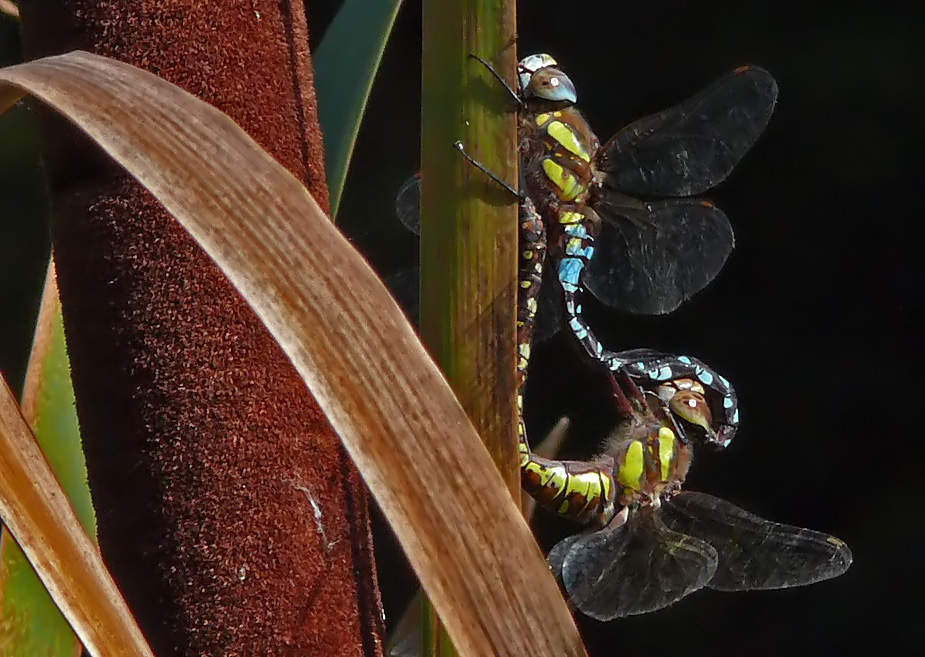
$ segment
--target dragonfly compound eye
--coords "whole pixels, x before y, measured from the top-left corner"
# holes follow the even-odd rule
[[[527,85],[522,90],[526,99],[534,98],[557,103],[573,104],[577,101],[577,97],[574,85],[570,78],[557,68],[547,67],[532,74]]]
[[[708,404],[701,393],[690,390],[678,390],[669,401],[669,407],[674,414],[691,424],[703,428],[709,438],[715,436],[712,413]]]
[[[526,56],[518,64],[518,78],[521,92],[525,92],[529,85],[532,77],[536,72],[543,68],[556,66],[557,62],[548,54],[543,53]]]

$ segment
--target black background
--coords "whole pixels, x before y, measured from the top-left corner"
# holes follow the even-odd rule
[[[568,3],[532,0],[519,3],[519,53],[550,52],[577,85],[580,109],[604,140],[630,121],[680,102],[720,75],[743,63],[764,66],[778,79],[781,97],[768,129],[727,182],[707,195],[726,211],[736,230],[737,247],[722,273],[706,290],[669,317],[644,318],[622,315],[585,303],[601,338],[612,349],[644,346],[699,356],[735,383],[743,422],[737,438],[725,453],[698,452],[687,487],[715,494],[764,517],[836,534],[851,546],[856,561],[844,577],[799,590],[731,594],[702,591],[661,612],[607,624],[579,618],[591,655],[646,654],[831,655],[869,643],[884,653],[925,654],[920,596],[923,583],[921,509],[921,348],[925,271],[919,251],[923,213],[918,191],[925,132],[925,9],[888,10],[873,3],[833,6],[826,3],[648,1]],[[416,241],[404,234],[388,208],[394,191],[417,166],[419,116],[405,110],[419,103],[420,3],[405,3],[383,62],[357,146],[340,219],[374,263],[390,273],[413,257]],[[532,435],[542,435],[562,414],[572,417],[572,455],[592,454],[613,420],[599,382],[577,363],[578,354],[562,336],[534,353],[526,411]],[[381,549],[384,595],[390,620],[401,608],[404,583],[393,584],[392,549]]]
[[[871,644],[881,653],[925,654],[925,628],[922,623],[921,436],[923,391],[921,345],[925,275],[920,246],[922,154],[925,150],[925,7],[891,9],[872,3],[703,2],[651,0],[643,3],[530,0],[520,3],[520,53],[550,52],[576,83],[581,109],[604,140],[630,121],[679,102],[734,66],[758,63],[778,79],[781,98],[766,133],[726,183],[707,195],[727,212],[736,230],[737,248],[715,283],[670,317],[628,317],[586,303],[598,333],[609,348],[649,347],[701,357],[735,383],[743,423],[735,441],[724,453],[698,452],[687,487],[718,495],[767,518],[829,532],[845,540],[854,551],[854,565],[841,579],[789,591],[727,594],[702,591],[661,612],[608,624],[579,619],[591,655],[646,654],[829,655]],[[342,226],[385,274],[412,261],[417,244],[392,215],[392,198],[403,180],[416,169],[419,145],[420,3],[406,1],[387,50],[359,139],[340,214]],[[24,185],[10,155],[26,128],[8,128],[15,115],[0,123],[0,367],[12,383],[21,379],[34,312],[46,246],[40,217],[40,191]],[[534,353],[526,412],[533,436],[545,432],[561,414],[572,417],[572,454],[592,453],[612,420],[596,380],[577,364],[577,354],[561,336]],[[385,531],[379,533],[380,571],[389,621],[396,618],[413,583],[398,551]],[[309,2],[309,15],[316,42],[338,3]],[[16,57],[12,25],[0,18],[2,64]]]

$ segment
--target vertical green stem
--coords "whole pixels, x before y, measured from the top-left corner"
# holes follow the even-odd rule
[[[479,54],[492,62],[503,75],[513,76],[515,65],[513,4],[499,0],[425,0],[424,5],[424,36],[422,121],[421,332],[464,407],[516,491],[515,370],[515,325],[517,242],[517,200],[456,153],[454,142],[461,141],[467,152],[506,181],[517,185],[516,117],[508,97],[482,65],[468,58],[469,53]]]
[[[507,182],[517,184],[516,113],[506,93],[482,65],[469,58],[470,53],[484,57],[512,84],[516,64],[514,0],[423,0],[421,281],[421,334],[498,465],[513,494],[519,495],[516,426],[516,327],[517,200],[468,163],[453,146],[460,141],[468,153]],[[448,642],[432,634],[433,654],[445,655]]]

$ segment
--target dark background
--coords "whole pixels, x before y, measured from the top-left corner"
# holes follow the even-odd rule
[[[737,65],[765,66],[778,80],[781,98],[766,133],[726,183],[707,195],[727,212],[736,230],[737,249],[713,285],[672,315],[653,319],[621,315],[588,303],[590,317],[606,345],[614,350],[644,346],[701,357],[735,383],[743,421],[737,438],[724,453],[699,452],[687,487],[718,495],[766,518],[834,533],[853,548],[855,563],[840,579],[789,591],[726,594],[703,590],[662,612],[608,624],[579,618],[591,655],[641,654],[831,655],[871,642],[880,653],[923,654],[925,643],[920,597],[923,583],[920,408],[923,398],[921,345],[925,275],[921,254],[921,155],[925,150],[925,7],[889,9],[871,3],[841,4],[834,12],[829,3],[647,1],[643,3],[532,1],[520,3],[520,53],[550,52],[576,83],[581,109],[603,140],[634,119],[675,104]],[[412,262],[417,244],[392,215],[392,198],[403,180],[416,169],[419,148],[420,4],[406,1],[387,50],[359,138],[341,212],[342,226],[386,275]],[[30,133],[20,111],[0,121],[0,368],[13,384],[21,380],[46,252],[41,194],[22,164]],[[543,434],[561,414],[572,418],[572,455],[592,454],[612,419],[598,384],[577,362],[577,354],[561,336],[534,353],[526,412],[532,435]],[[378,538],[383,594],[389,619],[396,619],[413,581],[386,530]],[[16,58],[15,25],[0,17],[0,64]],[[319,37],[338,3],[309,2],[310,23]]]
[[[519,3],[519,53],[549,52],[577,84],[580,108],[602,140],[630,121],[676,104],[737,65],[756,64],[767,68],[780,83],[780,101],[766,132],[728,181],[707,195],[726,211],[736,230],[737,247],[718,280],[672,315],[653,319],[622,315],[585,303],[600,337],[613,350],[644,346],[699,356],[733,381],[740,399],[742,424],[736,440],[724,453],[698,452],[687,487],[718,495],[766,518],[836,534],[851,546],[856,562],[844,577],[801,589],[755,593],[698,592],[665,611],[607,624],[579,618],[591,655],[646,654],[835,655],[869,641],[883,654],[925,654],[920,592],[925,580],[919,512],[923,501],[919,404],[925,389],[921,375],[925,271],[921,254],[921,153],[925,151],[925,8],[888,10],[873,3],[834,6],[829,3],[647,1],[569,3],[534,0]],[[340,219],[374,263],[391,272],[413,257],[416,243],[389,213],[393,192],[417,166],[419,116],[405,109],[419,104],[420,4],[405,2],[360,134]],[[531,435],[541,435],[564,413],[572,418],[572,455],[593,453],[613,420],[599,382],[577,363],[578,355],[563,336],[535,352],[526,404]],[[393,589],[391,561],[380,566],[389,619],[400,609],[402,585]]]

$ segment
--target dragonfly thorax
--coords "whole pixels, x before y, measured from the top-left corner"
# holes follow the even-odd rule
[[[621,506],[642,505],[658,507],[662,498],[668,497],[679,490],[691,463],[691,451],[689,446],[681,440],[673,430],[663,425],[636,425],[624,430],[612,439],[608,453],[614,456],[614,478],[619,487],[618,502]]]
[[[599,147],[599,141],[575,107],[535,113],[524,112],[521,117],[520,140],[520,154],[527,194],[535,203],[549,230],[549,243],[556,257],[565,253],[555,253],[557,242],[569,225],[584,223],[588,237],[593,238],[597,232],[597,216],[587,204],[594,192],[594,175],[593,154]],[[574,220],[580,214],[579,221]]]

